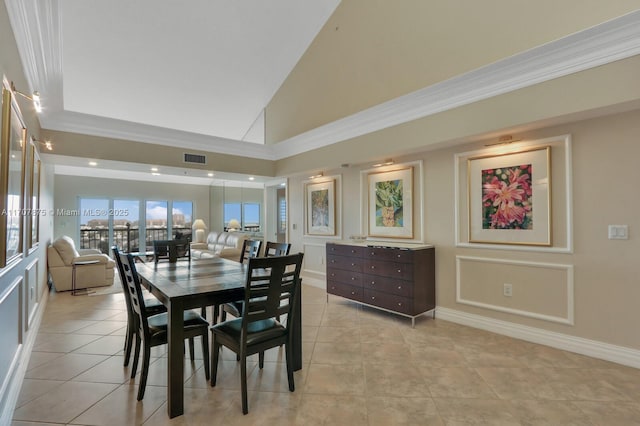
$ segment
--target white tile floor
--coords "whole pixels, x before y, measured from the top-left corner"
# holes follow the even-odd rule
[[[59,424],[82,425],[280,425],[462,425],[466,424],[507,425],[640,425],[640,370],[630,368],[426,317],[418,318],[415,330],[410,327],[410,320],[330,297],[327,305],[325,290],[303,285],[303,369],[295,374],[296,392],[288,392],[282,349],[274,349],[266,353],[265,369],[257,369],[257,357],[249,363],[249,415],[241,415],[239,369],[234,354],[224,350],[216,388],[211,388],[204,378],[201,359],[185,364],[185,415],[169,420],[166,407],[166,360],[164,347],[155,347],[144,401],[136,402],[137,380],[129,380],[129,369],[122,366],[126,313],[122,294],[74,297],[67,293],[51,293],[14,415],[13,426]]]

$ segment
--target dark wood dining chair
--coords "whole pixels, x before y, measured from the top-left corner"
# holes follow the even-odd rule
[[[291,243],[282,243],[267,241],[265,247],[264,253],[264,257],[277,256],[281,256],[288,255],[290,251],[291,247]]]
[[[293,334],[292,329],[296,316],[302,314],[296,309],[297,300],[300,296],[300,276],[303,254],[299,253],[294,255],[275,257],[253,258],[249,259],[247,277],[245,285],[244,312],[242,317],[220,323],[211,327],[213,347],[211,362],[211,386],[216,386],[218,360],[221,346],[225,346],[236,353],[241,359],[241,389],[243,414],[248,414],[246,357],[259,353],[259,368],[264,368],[264,351],[285,344],[286,364],[289,389],[292,393],[295,389],[293,373]],[[285,326],[279,322],[276,317],[287,314]]]
[[[241,263],[247,263],[249,259],[258,257],[260,253],[262,242],[261,240],[256,240],[246,239],[243,243],[243,245],[239,261]],[[233,302],[230,302],[223,304],[220,310],[221,316],[221,321],[226,321],[227,312],[237,318],[241,316],[242,311],[243,301],[237,301]]]
[[[143,347],[143,362],[137,398],[138,401],[142,400],[145,392],[150,360],[150,351],[152,347],[167,343],[168,333],[168,313],[149,315],[143,301],[141,286],[133,257],[129,254],[121,254],[119,256],[126,285],[128,290],[124,295],[130,298],[131,305],[137,317],[136,344],[131,378],[135,377],[141,346]],[[185,339],[192,339],[197,336],[201,336],[205,375],[208,381],[210,377],[209,354],[208,322],[192,309],[184,312],[183,322]]]
[[[131,305],[130,297],[127,297],[128,289],[126,283],[126,279],[121,262],[119,249],[115,246],[112,247],[112,252],[116,261],[122,288],[125,295],[125,302],[127,310],[127,325],[124,349],[125,353],[124,360],[124,367],[128,366],[130,361],[132,346],[134,342],[134,338],[137,328],[137,317]],[[158,300],[152,296],[151,297],[143,299],[147,314],[150,315],[166,312],[166,307]]]
[[[261,240],[257,240],[245,239],[243,243],[242,251],[241,252],[239,262],[242,263],[247,263],[248,259],[258,257],[260,253],[262,242]]]
[[[166,260],[173,263],[177,261],[177,254],[174,245],[171,240],[152,240],[153,247],[154,259],[154,263],[158,263],[160,261]]]

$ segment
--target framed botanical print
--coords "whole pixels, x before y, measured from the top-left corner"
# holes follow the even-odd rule
[[[389,171],[373,172],[368,175],[368,212],[369,236],[395,238],[413,238],[413,167]]]
[[[308,235],[331,236],[336,235],[336,212],[335,179],[322,182],[305,184],[305,196],[306,200],[305,205],[306,212],[305,217],[306,226],[304,232]]]
[[[513,153],[473,157],[468,159],[468,172],[469,242],[480,243],[534,245],[547,246],[551,245],[551,146],[547,146]]]

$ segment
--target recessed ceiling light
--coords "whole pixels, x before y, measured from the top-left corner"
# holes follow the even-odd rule
[[[97,166],[98,164],[98,163],[94,161],[90,161],[89,164],[91,166]]]
[[[152,167],[151,170],[153,172],[158,172],[158,168],[156,167]]]
[[[252,176],[248,178],[248,179],[252,181],[256,179]]]
[[[210,173],[212,172],[208,173],[209,178],[210,177],[213,177],[214,175],[214,173]]]
[[[160,174],[161,173],[153,172],[152,175],[155,176],[159,176]]]

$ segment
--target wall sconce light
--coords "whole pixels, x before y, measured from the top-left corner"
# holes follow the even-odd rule
[[[497,142],[490,143],[483,146],[487,147],[492,146],[509,144],[520,141],[522,139],[514,139],[512,135],[504,135],[500,136]]]
[[[309,179],[313,179],[321,177],[323,177],[323,172],[319,172],[315,174],[308,177]]]
[[[387,159],[383,162],[377,163],[372,165],[372,167],[379,167],[393,165],[394,163],[395,162],[391,159]]]
[[[16,89],[14,84],[11,80],[10,87],[12,92],[25,98],[33,102],[34,107],[36,111],[36,112],[40,113],[42,112],[42,108],[40,100],[40,95],[38,91],[34,91],[32,95],[30,96],[25,94],[21,92]]]

